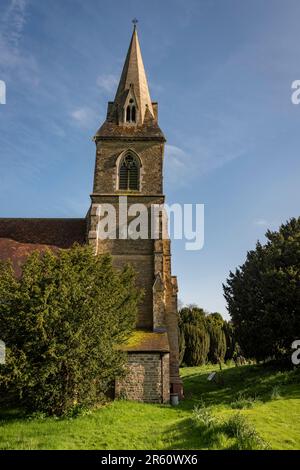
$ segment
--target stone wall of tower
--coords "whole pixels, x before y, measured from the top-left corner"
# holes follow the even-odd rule
[[[90,243],[95,245],[95,252],[100,253],[109,252],[113,257],[113,262],[116,267],[121,267],[130,262],[136,271],[137,286],[143,289],[143,299],[139,308],[139,314],[137,322],[137,328],[153,328],[153,285],[155,280],[154,275],[154,242],[151,238],[151,204],[164,204],[164,198],[162,194],[162,167],[163,143],[152,141],[125,141],[105,140],[97,143],[93,193],[92,198],[92,206],[90,222]],[[119,196],[127,195],[128,208],[133,204],[143,203],[148,208],[148,239],[124,240],[119,240]],[[137,154],[141,162],[140,177],[140,192],[118,191],[118,165],[120,157],[126,150],[131,150]],[[117,218],[117,240],[97,240],[95,235],[97,219],[93,206],[106,203],[114,205]]]
[[[132,265],[136,272],[137,286],[143,290],[144,296],[139,308],[137,323],[137,328],[144,328],[157,331],[167,330],[170,347],[170,355],[168,360],[171,391],[181,393],[182,386],[179,376],[178,327],[177,300],[177,285],[176,278],[171,275],[170,240],[152,240],[150,232],[151,224],[150,210],[153,204],[163,204],[162,183],[163,143],[144,140],[140,141],[107,141],[97,142],[97,150],[92,205],[90,213],[89,242],[93,245],[98,254],[108,252],[112,255],[114,266],[121,268],[128,263]],[[119,196],[127,196],[128,209],[132,204],[141,203],[148,208],[148,239],[128,240],[120,240],[118,231],[119,209]],[[118,165],[120,156],[127,150],[133,150],[141,160],[140,192],[118,191]],[[97,220],[96,213],[96,205],[108,203],[115,207],[117,219],[117,240],[97,240],[96,227]],[[129,378],[142,368],[137,366],[130,370]]]
[[[97,217],[96,210],[98,205],[109,203],[115,208],[117,220],[119,220],[119,197],[113,195],[107,196],[93,195],[90,215],[89,238],[89,243],[94,246],[95,252],[99,254],[106,253],[110,253],[113,259],[113,263],[117,268],[121,268],[127,264],[131,264],[136,272],[136,285],[143,290],[143,297],[139,307],[137,323],[137,328],[153,329],[153,285],[155,280],[154,273],[154,242],[149,235],[149,239],[144,239],[130,240],[132,239],[121,240],[118,238],[114,240],[101,240],[97,238]],[[150,229],[150,218],[151,204],[163,204],[163,198],[160,196],[146,196],[142,198],[138,196],[127,196],[128,208],[133,204],[142,203],[148,208],[149,214],[149,231]],[[117,236],[118,234],[118,223],[117,225]]]
[[[115,388],[115,394],[117,398],[125,398],[129,400],[142,401],[153,403],[168,403],[170,396],[170,389],[169,384],[170,380],[169,371],[169,353],[147,352],[137,352],[135,353],[129,353],[126,368],[126,374],[123,378],[116,381]]]
[[[171,390],[172,392],[182,394],[182,383],[179,377],[179,353],[178,330],[177,288],[177,278],[171,274],[171,261],[170,240],[166,239],[164,240],[158,240],[154,242],[154,258],[155,274],[162,278],[163,292],[163,301],[162,303],[161,296],[162,289],[160,288],[156,297],[154,297],[154,311],[159,309],[163,310],[159,318],[164,318],[164,322],[156,326],[161,327],[165,327],[168,334],[170,349],[170,374]]]
[[[139,157],[141,161],[140,188],[140,194],[145,195],[155,195],[162,194],[162,180],[163,150],[164,144],[159,142],[145,140],[141,141],[102,141],[97,144],[93,194],[110,194],[114,193],[121,194],[125,191],[118,191],[117,184],[118,173],[117,168],[118,159],[123,152],[130,149],[134,151]]]

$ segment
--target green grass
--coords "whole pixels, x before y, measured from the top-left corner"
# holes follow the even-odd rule
[[[258,434],[275,449],[300,449],[300,370],[280,373],[274,369],[253,365],[236,368],[225,366],[222,374],[223,380],[222,386],[207,381],[208,373],[219,368],[210,366],[182,369],[186,398],[178,407],[146,404],[123,401],[115,401],[86,415],[74,419],[30,418],[21,410],[0,409],[0,449],[166,449],[187,449],[232,448],[232,440],[225,435],[218,435],[218,439],[211,439],[196,426],[193,419],[193,410],[198,404],[208,406],[218,422],[226,421],[237,412],[246,417],[249,424],[254,426]],[[231,404],[243,396],[252,402],[251,408],[234,409]],[[281,392],[274,395],[274,389]]]

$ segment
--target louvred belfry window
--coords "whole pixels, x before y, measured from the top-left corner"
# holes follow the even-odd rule
[[[136,121],[136,107],[132,98],[131,100],[130,98],[129,103],[126,109],[126,122],[129,123],[135,123]]]
[[[119,177],[119,190],[139,190],[139,163],[136,157],[131,154],[127,154],[122,160],[120,164]]]

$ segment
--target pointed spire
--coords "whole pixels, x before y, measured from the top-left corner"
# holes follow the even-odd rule
[[[145,71],[140,48],[136,25],[138,20],[134,19],[133,22],[134,26],[131,40],[118,87],[115,98],[114,103],[119,108],[124,108],[128,97],[130,96],[135,99],[137,107],[137,123],[143,123],[146,111],[148,109],[154,118],[154,114],[151,100]]]

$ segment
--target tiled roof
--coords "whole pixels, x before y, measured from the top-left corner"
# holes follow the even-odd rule
[[[0,260],[4,261],[11,260],[17,277],[21,274],[21,267],[28,255],[35,251],[43,252],[48,248],[55,251],[71,247],[76,242],[80,244],[85,244],[86,226],[86,219],[6,219],[0,218]]]
[[[0,238],[5,238],[14,240],[21,243],[38,244],[53,245],[60,248],[66,248],[70,247],[76,242],[82,245],[85,241],[86,233],[86,219],[58,219],[26,218],[0,218]]]
[[[11,260],[14,271],[17,277],[21,276],[22,266],[26,259],[32,252],[36,251],[43,252],[48,248],[54,251],[60,250],[59,248],[49,245],[34,244],[20,243],[13,240],[4,238],[0,238],[0,261],[6,261]]]

